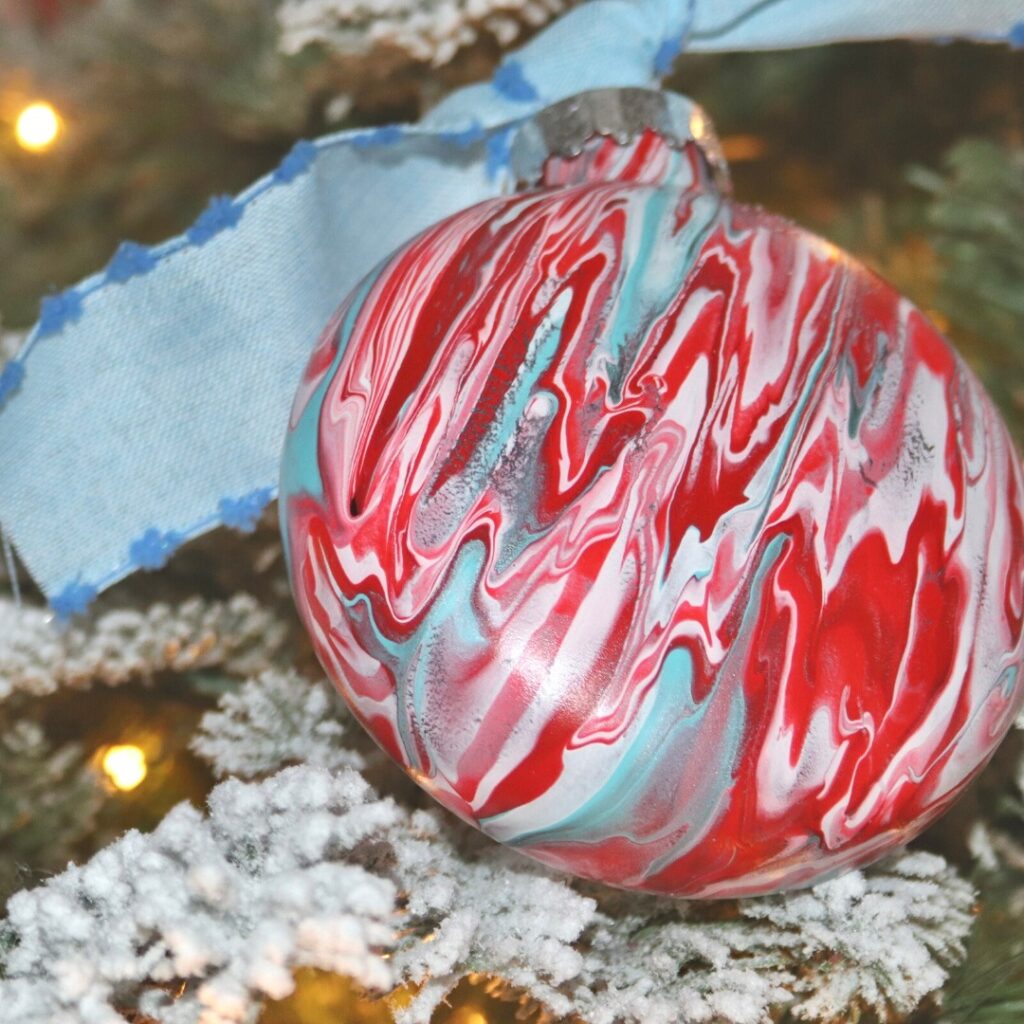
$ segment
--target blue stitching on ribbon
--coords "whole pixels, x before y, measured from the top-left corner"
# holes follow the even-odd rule
[[[113,283],[123,283],[133,278],[148,273],[157,265],[157,259],[148,248],[131,241],[125,241],[117,249],[106,270],[106,279]]]
[[[221,232],[237,225],[241,219],[245,206],[226,195],[212,197],[206,208],[185,235],[193,245],[202,246]]]
[[[492,81],[492,85],[499,94],[514,102],[531,102],[539,99],[539,93],[535,87],[526,77],[520,62],[514,59],[509,59],[500,64],[495,71]]]
[[[1017,50],[1024,49],[1024,21],[1019,21],[1012,27],[1007,36],[1007,41],[1012,49]]]
[[[253,532],[261,515],[273,498],[274,489],[270,487],[263,487],[236,498],[226,497],[220,500],[218,506],[221,522],[226,526],[247,533]]]
[[[70,289],[64,292],[44,297],[41,302],[37,333],[37,337],[45,337],[60,333],[66,325],[77,321],[83,313],[83,300],[81,294],[74,289]]]
[[[50,607],[62,622],[84,612],[101,591],[138,569],[160,568],[186,540],[199,536],[211,529],[223,525],[246,533],[265,508],[277,495],[277,487],[264,487],[237,498],[225,498],[220,500],[217,513],[205,516],[185,530],[164,533],[152,527],[131,545],[128,561],[93,583],[83,583],[79,576],[50,600]]]
[[[396,143],[402,139],[405,133],[403,128],[398,125],[385,125],[361,133],[352,138],[352,143],[356,149],[365,149],[377,146],[384,146]]]
[[[513,125],[488,136],[486,144],[486,160],[485,167],[488,178],[493,181],[500,173],[508,167],[510,158],[512,139],[517,126]]]
[[[677,38],[663,40],[657,51],[654,60],[655,73],[659,76],[666,75],[672,68],[674,62],[682,50],[682,38]]]
[[[656,52],[654,59],[654,69],[657,76],[667,75],[671,70],[676,58],[681,54],[688,44],[692,31],[696,13],[696,0],[689,0],[685,24],[681,32],[676,36],[664,39]]]
[[[25,366],[22,362],[12,359],[5,364],[0,371],[0,407],[2,407],[9,397],[19,389],[24,379],[26,371]]]
[[[182,536],[174,531],[163,532],[152,526],[140,537],[133,542],[129,550],[129,556],[133,564],[142,569],[153,570],[163,568],[170,558],[183,542]]]
[[[66,622],[71,616],[85,612],[97,595],[97,588],[89,584],[76,580],[67,586],[50,601],[51,608],[61,621]]]
[[[292,148],[273,173],[273,180],[280,184],[288,184],[309,170],[317,155],[317,147],[311,142],[307,140],[300,140]]]
[[[482,125],[476,121],[472,121],[465,129],[444,131],[439,133],[440,140],[450,143],[461,148],[465,148],[484,139],[486,133]]]
[[[118,249],[106,270],[66,291],[43,299],[37,322],[19,356],[24,360],[38,341],[61,332],[66,325],[77,321],[84,313],[84,299],[107,286],[120,283],[146,272],[192,245],[200,247],[222,231],[237,225],[248,206],[271,188],[288,184],[307,170],[322,149],[348,145],[361,148],[392,144],[404,138],[407,130],[401,125],[386,125],[355,134],[343,133],[318,143],[303,140],[297,143],[275,171],[236,198],[225,195],[213,197],[192,226],[180,236],[149,249],[127,241]],[[508,139],[488,137],[488,173],[494,176],[508,163]],[[444,139],[457,145],[468,146],[486,137],[486,130],[475,121],[464,129],[439,134]]]

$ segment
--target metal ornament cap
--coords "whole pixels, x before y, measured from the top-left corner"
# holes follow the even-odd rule
[[[673,148],[681,150],[689,144],[694,144],[706,162],[715,186],[724,194],[731,194],[731,179],[720,143],[710,118],[698,104],[683,95],[664,91],[635,88],[612,88],[580,93],[545,108],[524,122],[513,139],[510,162],[514,178],[521,186],[530,187],[540,183],[545,162],[552,156],[570,158],[581,154],[587,142],[598,136],[608,137],[623,146],[635,140],[646,131],[653,131]]]

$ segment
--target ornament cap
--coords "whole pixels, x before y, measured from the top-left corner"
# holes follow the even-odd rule
[[[729,170],[711,120],[701,107],[685,96],[665,91],[636,88],[609,88],[579,93],[543,109],[523,123],[512,142],[511,165],[516,182],[531,186],[543,182],[545,164],[551,157],[574,158],[580,155],[589,141],[597,137],[607,137],[622,146],[639,139],[646,132],[653,132],[674,149],[680,150],[692,143],[706,162],[712,182],[723,194],[732,191]]]

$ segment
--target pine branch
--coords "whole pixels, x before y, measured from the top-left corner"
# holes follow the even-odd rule
[[[1009,148],[984,139],[964,139],[947,152],[942,173],[915,167],[910,174],[911,181],[930,195],[927,219],[931,243],[943,262],[935,304],[951,320],[959,345],[981,375],[1007,416],[1018,438],[1024,437],[1024,271],[1024,148]]]
[[[341,973],[374,990],[412,984],[417,994],[400,1015],[404,1024],[426,1024],[435,1008],[467,976],[484,976],[553,1016],[576,1015],[592,1024],[761,1024],[775,1007],[787,1006],[803,1020],[843,1019],[859,1009],[896,1022],[942,984],[950,967],[962,957],[974,890],[940,858],[927,853],[906,854],[867,872],[853,872],[812,890],[729,904],[684,903],[623,893],[556,877],[441,814],[380,797],[349,767],[335,772],[302,763],[255,784],[229,780],[212,791],[206,818],[183,804],[148,837],[133,833],[37,889],[17,894],[9,904],[0,999],[0,1024],[21,1023],[27,1013],[107,1024],[114,1009],[135,1009],[163,1021],[242,1022],[265,1000],[290,994],[295,971],[307,966]],[[337,767],[363,758],[341,703],[294,673],[263,673],[206,715],[195,746],[218,767],[260,774],[300,757]]]
[[[570,6],[573,0],[284,0],[279,11],[282,52],[295,54],[312,44],[320,44],[345,57],[364,57],[378,50],[397,50],[416,62],[428,62],[436,68],[449,63],[459,51],[477,42],[482,34],[493,37],[503,48],[509,46],[529,27],[539,27]]]
[[[62,686],[114,685],[152,677],[162,671],[180,672],[217,666],[242,677],[269,667],[283,646],[288,627],[248,595],[240,594],[226,602],[191,599],[177,605],[155,604],[143,611],[129,609],[106,612],[91,623],[71,625],[62,631],[53,623],[51,614],[38,607],[16,607],[13,602],[0,597],[0,701],[17,692],[39,696],[50,694]]]
[[[75,845],[95,827],[95,817],[104,799],[99,780],[86,763],[86,757],[78,743],[68,743],[55,748],[47,739],[41,727],[36,722],[21,720],[0,735],[0,851],[0,896],[10,893],[26,881],[20,875],[43,863],[60,866],[71,858]]]
[[[237,692],[230,692],[221,697],[219,710],[205,714],[192,744],[193,751],[211,763],[217,775],[250,778],[271,773],[289,764],[302,762],[330,769],[348,767],[362,769],[367,759],[353,747],[353,738],[349,720],[341,710],[341,699],[324,683],[313,683],[293,671],[283,672],[269,670],[246,682]]]
[[[426,1024],[439,1001],[470,973],[498,976],[559,1016],[574,1012],[594,1024],[696,1022],[758,1024],[777,1003],[793,1002],[808,1020],[861,1003],[891,1020],[941,983],[970,926],[971,888],[938,857],[913,853],[867,873],[855,872],[807,892],[739,903],[737,919],[722,921],[720,906],[631,898],[632,910],[623,914],[621,894],[588,895],[511,853],[480,840],[461,854],[451,840],[460,830],[434,812],[411,811],[376,795],[356,773],[297,766],[259,783],[225,782],[211,792],[208,817],[182,804],[149,836],[131,832],[84,864],[10,900],[2,937],[0,1023],[65,1019],[107,1023],[116,1009],[136,1008],[161,1021],[242,1022],[264,1000],[289,995],[296,968],[313,967],[345,974],[371,990],[412,982],[418,993],[401,1017],[409,1024]]]

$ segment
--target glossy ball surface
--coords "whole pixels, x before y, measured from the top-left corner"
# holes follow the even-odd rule
[[[295,402],[282,473],[282,516],[295,599],[325,669],[374,738],[442,803],[492,836],[552,866],[620,886],[684,896],[739,896],[811,883],[905,842],[943,811],[987,760],[1021,706],[1024,540],[1022,471],[1004,426],[977,382],[923,314],[868,271],[794,225],[696,188],[593,181],[484,202],[433,227],[400,250],[346,300],[318,344]]]

